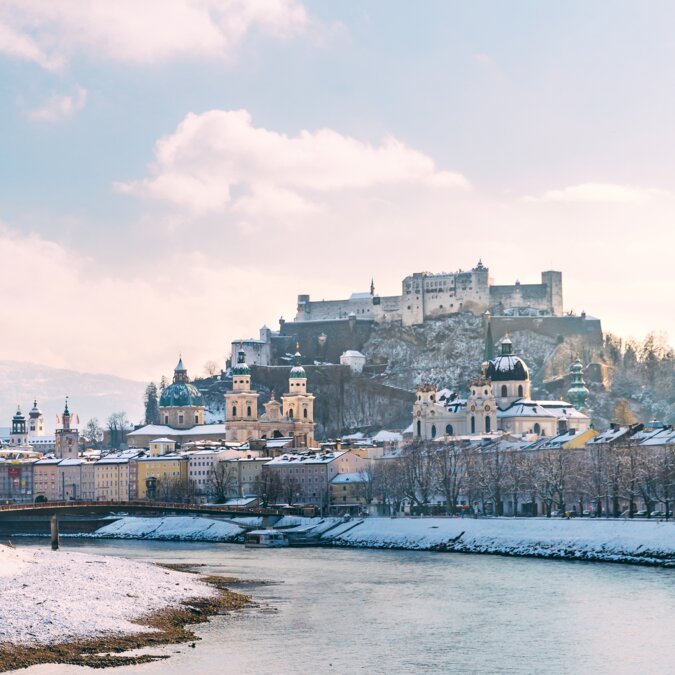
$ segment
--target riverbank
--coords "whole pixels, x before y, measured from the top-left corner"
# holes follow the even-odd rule
[[[188,625],[205,622],[210,616],[244,607],[250,603],[249,597],[228,590],[231,581],[217,577],[204,577],[147,563],[108,556],[94,556],[61,550],[54,552],[48,549],[18,549],[0,545],[0,672],[43,663],[63,663],[97,667],[144,662],[160,658],[149,654],[125,656],[120,653],[148,646],[196,640]]]
[[[276,523],[275,528],[291,532],[295,531],[316,539],[323,545],[349,547],[447,551],[638,564],[675,567],[675,522],[648,521],[577,519],[550,519],[394,518],[357,518],[347,521],[337,518],[305,518],[286,516]],[[227,522],[204,518],[171,517],[163,518],[145,518],[125,517],[98,530],[93,537],[153,540],[241,542],[246,528],[262,526],[259,518],[233,519]]]

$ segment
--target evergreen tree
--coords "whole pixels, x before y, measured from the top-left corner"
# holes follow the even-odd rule
[[[156,386],[152,381],[147,387],[145,393],[144,406],[145,404],[145,424],[158,424],[160,420],[160,416],[158,398],[158,391]]]

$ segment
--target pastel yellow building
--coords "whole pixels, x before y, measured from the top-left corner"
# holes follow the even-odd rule
[[[188,477],[188,457],[177,455],[163,455],[152,457],[142,457],[137,460],[137,498],[154,500],[161,496],[164,490],[173,486],[182,485],[187,485]]]

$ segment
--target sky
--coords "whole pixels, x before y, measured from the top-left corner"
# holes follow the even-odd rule
[[[675,7],[671,2],[424,1],[199,0],[0,0],[0,277],[3,293],[1,358],[149,380],[170,372],[180,352],[192,376],[201,374],[208,359],[224,365],[231,340],[255,336],[263,323],[276,328],[280,317],[292,320],[299,292],[330,300],[368,289],[372,276],[379,294],[399,294],[402,278],[413,272],[469,269],[481,258],[496,283],[538,283],[542,269],[563,271],[565,309],[600,317],[606,331],[639,338],[652,330],[673,336],[675,181],[675,43],[671,36]]]

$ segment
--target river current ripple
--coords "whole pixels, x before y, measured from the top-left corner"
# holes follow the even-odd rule
[[[92,553],[116,555],[165,562],[206,564],[200,571],[250,579],[265,579],[276,583],[250,589],[260,607],[226,617],[218,617],[196,630],[202,639],[195,648],[172,645],[152,652],[172,654],[170,660],[116,669],[110,673],[145,675],[299,674],[404,673],[675,673],[675,570],[622,565],[425,552],[319,548],[264,550],[225,544],[67,540],[62,544]],[[34,675],[69,673],[68,667],[49,665],[22,671]]]

